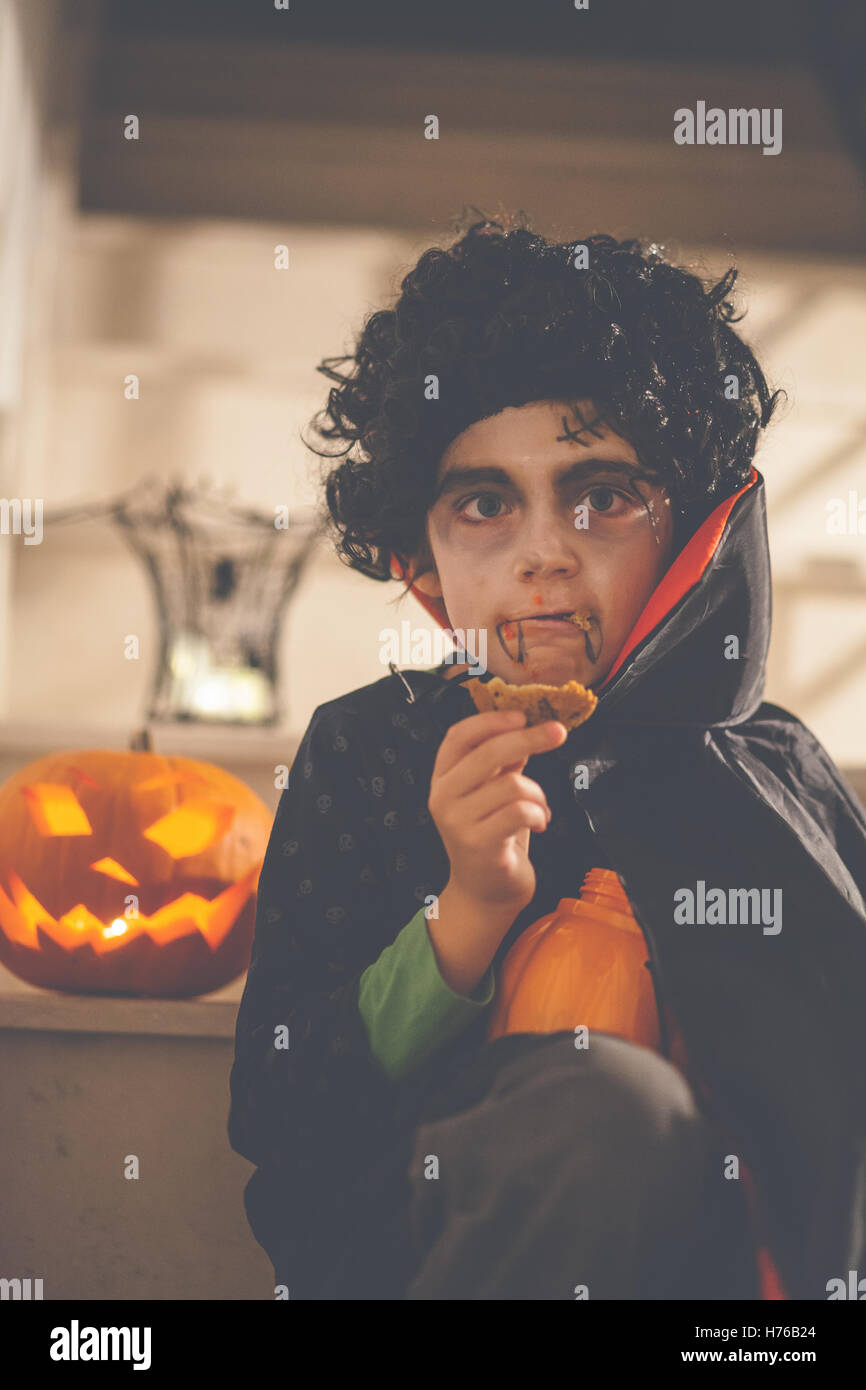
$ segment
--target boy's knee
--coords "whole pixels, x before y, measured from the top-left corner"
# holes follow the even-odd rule
[[[680,1070],[659,1053],[611,1034],[595,1034],[589,1050],[593,1055],[593,1070],[615,1094],[651,1127],[662,1133],[673,1120],[701,1119],[701,1112],[689,1082]]]
[[[598,1134],[604,1149],[617,1151],[619,1158],[634,1169],[634,1177],[654,1186],[676,1184],[691,1174],[697,1176],[712,1160],[714,1145],[713,1131],[684,1075],[662,1055],[611,1035],[596,1035],[594,1042],[593,1074],[597,1085],[602,1122]]]

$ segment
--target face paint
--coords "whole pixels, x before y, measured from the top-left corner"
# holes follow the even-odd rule
[[[497,638],[504,653],[512,661],[516,660],[519,664],[523,664],[526,654],[523,634],[522,619],[521,620],[507,621],[497,624],[496,629]],[[514,642],[514,630],[517,626],[517,638],[518,644],[516,657],[514,656],[506,643],[506,641]]]
[[[590,614],[583,617],[572,615],[571,621],[583,629],[586,653],[589,660],[594,664],[598,661],[601,651],[603,638],[600,620],[596,615]]]
[[[588,432],[600,439],[604,438],[602,432],[594,428],[595,424],[604,423],[599,414],[589,423],[585,423],[578,406],[575,404],[570,408],[579,421],[581,428],[577,431],[573,431],[569,426],[565,415],[561,416],[564,434],[556,437],[556,442],[564,442],[569,441],[581,444],[584,442],[580,436]]]
[[[569,441],[581,444],[585,442],[580,435],[591,434],[597,439],[603,439],[602,431],[596,430],[595,425],[606,423],[602,419],[601,414],[597,414],[591,421],[585,421],[581,413],[580,404],[573,402],[570,407],[571,411],[580,423],[580,430],[572,430],[566,416],[562,416],[563,434],[556,435],[556,443],[562,443]],[[659,522],[656,517],[655,503],[652,498],[645,498],[638,486],[638,480],[655,481],[644,473],[631,474],[631,490],[642,504],[651,524],[653,537],[657,545],[662,545],[662,538],[659,533]]]
[[[509,659],[519,665],[530,665],[533,654],[528,650],[524,630],[524,623],[532,624],[535,620],[531,618],[519,618],[500,622],[496,627],[496,633],[501,648]],[[600,619],[594,614],[580,615],[574,614],[569,621],[583,630],[584,642],[587,658],[595,665],[599,660],[603,640]]]
[[[656,544],[661,546],[662,542],[659,527],[659,523],[656,513],[655,500],[651,497],[645,499],[637,485],[639,480],[642,480],[645,475],[633,475],[630,479],[632,490],[642,503],[648,516]]]
[[[564,434],[556,437],[556,442],[573,442],[584,445],[585,441],[580,436],[591,434],[600,439],[604,436],[595,426],[604,422],[600,414],[596,414],[592,421],[585,421],[578,404],[574,402],[571,406],[572,413],[580,423],[580,429],[574,430],[570,427],[566,415],[561,416]],[[642,504],[650,522],[655,543],[660,546],[662,542],[654,500],[645,498],[636,484],[642,479],[653,484],[655,480],[643,473],[630,476],[630,480],[632,493]]]

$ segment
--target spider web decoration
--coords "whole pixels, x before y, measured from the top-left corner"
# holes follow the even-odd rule
[[[207,487],[189,488],[175,482],[161,488],[147,478],[127,495],[90,506],[73,507],[45,518],[49,522],[67,522],[107,517],[119,527],[128,545],[144,566],[156,604],[159,626],[159,652],[146,715],[152,720],[257,725],[273,724],[281,718],[277,653],[284,614],[322,530],[310,509],[299,508],[287,526],[279,527],[274,517],[208,494]]]

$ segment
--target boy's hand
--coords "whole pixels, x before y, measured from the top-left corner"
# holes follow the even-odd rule
[[[442,741],[433,768],[428,806],[449,857],[452,883],[465,899],[500,910],[513,909],[514,916],[532,900],[537,878],[528,854],[530,830],[545,830],[551,813],[541,786],[520,774],[530,756],[560,745],[568,735],[564,725],[556,720],[526,728],[523,711],[491,711],[470,716],[451,726]]]

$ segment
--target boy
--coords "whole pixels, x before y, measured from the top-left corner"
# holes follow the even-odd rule
[[[368,319],[346,375],[323,363],[334,386],[320,434],[355,452],[326,476],[325,496],[345,560],[382,582],[398,572],[443,627],[487,636],[488,672],[512,683],[581,681],[599,696],[592,718],[568,733],[557,723],[525,728],[519,716],[478,714],[462,684],[473,663],[392,675],[317,708],[278,810],[260,881],[255,946],[238,1022],[229,1132],[232,1145],[259,1167],[245,1193],[251,1225],[292,1297],[531,1298],[759,1297],[776,1275],[782,1296],[819,1298],[864,1255],[859,1197],[866,1116],[857,1027],[866,978],[866,819],[826,753],[794,716],[760,701],[771,618],[763,484],[750,461],[775,405],[753,356],[730,327],[733,271],[709,289],[650,249],[600,236],[562,246],[487,222],[475,225],[448,250],[429,250],[404,280],[397,305]],[[595,1031],[583,1054],[569,1032],[483,1037],[500,966],[513,943],[597,867],[616,871],[644,937],[658,1005],[660,1051],[631,1040],[626,1028]]]

